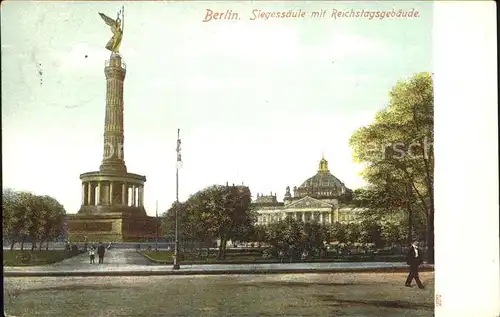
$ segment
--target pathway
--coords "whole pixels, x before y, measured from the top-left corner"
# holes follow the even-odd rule
[[[99,264],[102,266],[109,266],[113,267],[124,266],[133,266],[137,265],[146,266],[150,264],[151,262],[143,256],[134,250],[114,249],[106,250],[104,258],[104,264]],[[91,265],[89,257],[88,252],[83,253],[83,254],[69,258],[57,263],[43,267],[62,268],[87,269],[97,265],[98,260],[98,256],[96,251],[95,260],[96,264]]]

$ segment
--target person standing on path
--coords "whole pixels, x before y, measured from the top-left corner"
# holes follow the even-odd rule
[[[414,241],[408,251],[407,256],[407,263],[410,267],[408,276],[406,281],[405,286],[410,287],[413,279],[415,279],[417,286],[421,289],[425,288],[424,287],[419,278],[418,268],[423,262],[423,256],[421,251],[418,246],[418,241]]]
[[[106,248],[105,247],[103,243],[101,242],[99,242],[99,245],[97,251],[99,258],[99,264],[102,264],[103,262],[105,251]]]
[[[95,250],[94,246],[90,246],[89,250],[90,264],[95,264]]]

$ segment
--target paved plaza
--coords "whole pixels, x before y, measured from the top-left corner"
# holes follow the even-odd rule
[[[16,316],[107,316],[142,316],[146,317],[185,316],[371,316],[418,317],[433,316],[434,272],[421,273],[426,289],[404,287],[405,273],[395,273],[283,274],[275,275],[221,275],[125,277],[38,277],[4,278],[4,306],[7,313]]]

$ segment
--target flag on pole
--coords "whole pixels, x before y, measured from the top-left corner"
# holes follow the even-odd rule
[[[180,129],[178,129],[178,133],[177,146],[177,150],[176,148],[177,154],[177,162],[182,162],[181,153],[181,140],[179,135],[180,133]]]

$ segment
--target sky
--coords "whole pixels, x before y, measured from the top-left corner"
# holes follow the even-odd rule
[[[178,127],[181,133],[183,166],[179,173],[179,199],[184,200],[207,185],[231,183],[248,185],[254,197],[259,193],[276,193],[281,200],[287,186],[297,186],[315,174],[322,155],[328,160],[330,171],[353,190],[366,184],[359,175],[362,166],[354,163],[348,141],[354,131],[370,123],[377,111],[388,105],[389,92],[396,82],[419,72],[432,71],[432,3],[414,2],[265,2],[68,2],[7,2],[1,5],[2,103],[2,151],[3,187],[51,195],[64,205],[68,213],[76,213],[81,205],[81,173],[98,170],[102,160],[106,86],[103,66],[111,53],[104,48],[112,33],[97,12],[114,17],[123,4],[125,8],[124,36],[120,52],[127,67],[124,90],[125,161],[129,172],[146,176],[145,207],[148,215],[154,215],[156,199],[161,213],[175,201],[176,140]],[[331,18],[329,13],[333,10],[417,10],[420,17],[403,19]],[[302,10],[307,13],[327,9],[327,18],[249,20],[253,9],[272,11]],[[202,22],[208,9],[223,12],[230,10],[239,14],[240,21],[215,20]]]

